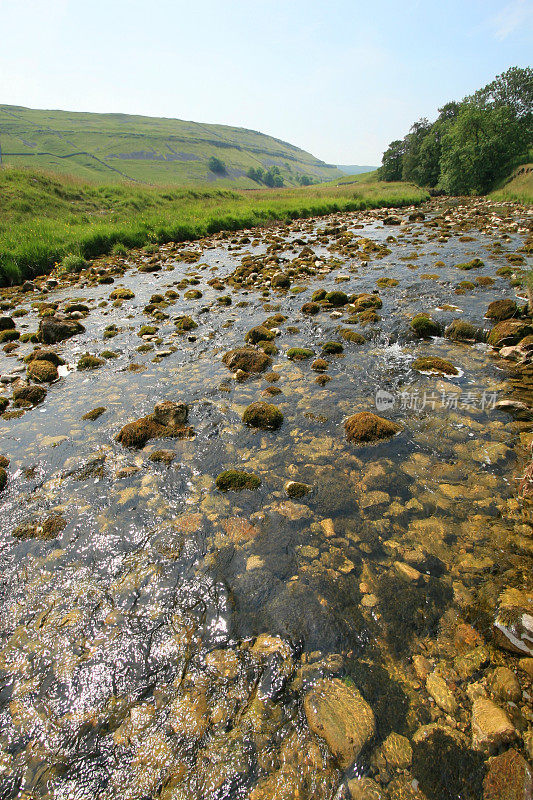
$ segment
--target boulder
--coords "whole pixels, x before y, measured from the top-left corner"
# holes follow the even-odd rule
[[[356,759],[375,733],[375,720],[373,711],[355,687],[350,686],[339,679],[320,679],[304,698],[304,709],[309,727],[316,735],[325,740],[328,747],[338,760],[343,769],[349,767]]]
[[[518,312],[518,308],[516,302],[510,299],[502,299],[491,302],[488,307],[485,317],[498,322],[517,316]]]
[[[167,401],[157,404],[152,414],[125,425],[116,436],[116,440],[127,447],[140,449],[151,439],[166,438],[191,438],[194,434],[192,427],[185,424],[187,418],[188,408],[185,404]]]
[[[401,426],[391,421],[381,417],[371,412],[360,412],[346,419],[344,426],[347,440],[350,442],[361,443],[371,442],[391,437],[401,430]]]
[[[445,328],[445,336],[453,341],[470,342],[483,341],[483,331],[465,320],[455,319]]]
[[[60,315],[54,315],[41,320],[39,325],[38,334],[39,341],[45,344],[54,344],[72,337],[85,331],[84,326],[76,320],[67,318]]]
[[[233,372],[241,370],[247,373],[262,373],[272,365],[272,358],[261,350],[258,350],[253,347],[242,347],[231,350],[225,353],[222,359],[223,363]]]
[[[506,319],[496,324],[489,333],[487,340],[489,344],[498,349],[505,346],[517,345],[521,340],[533,333],[533,326],[528,322],[522,320],[510,319]]]
[[[274,405],[261,401],[257,401],[248,406],[245,410],[242,419],[245,424],[251,427],[258,428],[264,430],[277,430],[281,425],[283,421],[283,415]]]

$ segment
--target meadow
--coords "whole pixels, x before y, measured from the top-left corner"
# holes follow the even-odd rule
[[[302,188],[239,191],[220,189],[161,187],[153,188],[124,183],[98,186],[73,178],[8,167],[0,170],[0,280],[6,285],[49,271],[69,254],[89,259],[125,248],[137,248],[153,243],[193,240],[214,232],[262,226],[274,221],[318,216],[340,211],[355,211],[369,208],[398,207],[420,203],[429,197],[425,190],[408,183],[384,183],[362,176]]]

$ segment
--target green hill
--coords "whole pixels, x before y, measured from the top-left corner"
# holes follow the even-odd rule
[[[197,123],[180,120],[116,114],[101,114],[29,109],[15,106],[0,105],[0,143],[3,164],[75,176],[97,183],[117,183],[125,180],[153,185],[184,185],[209,184],[239,188],[256,188],[261,185],[245,176],[248,170],[278,168],[285,185],[294,186],[307,179],[313,182],[327,181],[341,174],[335,166],[328,165],[293,145],[255,131],[222,125]],[[222,171],[213,160],[215,171],[209,167],[210,158],[222,162]]]
[[[533,164],[529,163],[519,166],[506,181],[492,193],[492,197],[497,200],[521,202],[527,204],[533,204]]]

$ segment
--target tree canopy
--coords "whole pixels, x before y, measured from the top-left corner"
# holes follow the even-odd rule
[[[380,177],[386,181],[408,180],[422,186],[438,188],[452,194],[478,194],[488,192],[517,165],[527,160],[533,143],[533,69],[512,67],[484,87],[460,102],[449,102],[439,110],[439,116],[432,124],[425,118],[414,123],[404,139],[393,141],[383,155]]]

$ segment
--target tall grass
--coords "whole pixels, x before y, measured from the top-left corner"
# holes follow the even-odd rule
[[[0,281],[6,284],[46,273],[67,254],[72,253],[89,259],[110,253],[115,245],[136,248],[151,243],[192,240],[223,230],[235,230],[264,225],[275,220],[290,220],[338,212],[418,204],[427,198],[425,191],[413,185],[401,183],[357,182],[357,192],[352,185],[325,184],[293,189],[245,191],[163,188],[145,189],[127,184],[96,187],[78,180],[8,168],[0,171]]]

